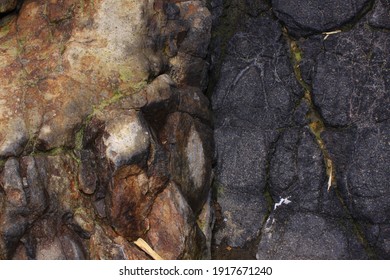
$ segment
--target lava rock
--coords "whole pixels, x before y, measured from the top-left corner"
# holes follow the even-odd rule
[[[369,17],[369,24],[374,27],[377,28],[390,29],[390,1],[388,0],[378,0],[374,5],[373,11],[372,11],[370,16]]]
[[[301,213],[279,210],[275,215],[270,216],[262,231],[262,238],[260,242],[257,255],[257,259],[319,259],[323,260],[332,259],[368,259],[363,247],[352,233],[352,226],[348,220],[340,220],[305,212]]]
[[[324,0],[304,0],[292,2],[287,0],[271,0],[272,7],[275,14],[287,27],[290,33],[297,36],[305,36],[337,29],[358,19],[361,14],[371,6],[373,1],[369,0],[356,0],[350,1]]]
[[[212,104],[215,116],[215,130],[214,134],[218,159],[215,171],[215,186],[224,222],[215,234],[216,243],[220,244],[224,239],[230,247],[243,247],[246,242],[256,239],[263,222],[267,214],[269,206],[264,194],[266,190],[268,161],[272,145],[277,139],[279,129],[292,125],[292,113],[301,93],[293,73],[288,54],[288,46],[282,35],[281,26],[269,16],[265,16],[255,19],[249,19],[241,30],[235,34],[229,43],[225,60],[222,66],[220,78],[212,98]]]
[[[387,53],[389,52],[390,44],[389,36],[382,32],[374,32],[363,26],[349,32],[337,34],[333,37],[326,40],[326,50],[317,56],[317,61],[316,72],[313,79],[313,101],[318,108],[326,123],[334,127],[343,127],[355,124],[360,125],[387,118],[381,114],[387,114],[387,109],[380,109],[387,107],[388,97],[387,93],[390,85]],[[377,42],[377,47],[371,47],[372,42]]]
[[[340,218],[347,218],[348,216],[339,200],[336,193],[327,191],[327,186],[329,178],[326,172],[325,161],[323,153],[311,132],[306,128],[301,129],[288,129],[280,136],[275,146],[273,154],[270,163],[270,181],[269,189],[274,205],[287,199],[291,202],[288,207],[299,211],[308,211]]]

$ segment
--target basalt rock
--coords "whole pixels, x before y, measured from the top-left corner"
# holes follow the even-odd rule
[[[270,7],[256,15],[244,12],[251,4],[234,1],[222,6],[214,5],[215,23],[216,27],[213,39],[216,49],[211,57],[214,62],[211,68],[217,77],[212,95],[212,104],[215,116],[216,163],[214,184],[217,216],[213,242],[213,258],[302,259],[389,259],[389,211],[390,191],[388,166],[389,156],[389,78],[388,1],[275,1],[269,1]],[[223,37],[219,31],[230,17],[236,28],[230,38]],[[230,9],[232,5],[242,5],[237,17]]]
[[[40,0],[0,1],[0,259],[149,259],[156,254],[166,259],[390,259],[390,191],[388,165],[390,154],[389,138],[390,42],[390,2],[386,0],[317,1],[257,0],[200,0],[48,1]],[[140,239],[147,243],[153,252],[139,246]]]
[[[300,36],[304,36],[339,29],[358,20],[365,11],[371,7],[374,1],[370,0],[335,1],[331,0],[320,1],[304,0],[294,2],[285,0],[272,0],[271,2],[276,16],[285,24],[292,34]]]

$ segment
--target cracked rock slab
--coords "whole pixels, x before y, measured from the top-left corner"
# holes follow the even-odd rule
[[[372,4],[373,0],[352,0],[348,1],[326,0],[302,0],[298,1],[280,0],[272,0],[271,3],[276,16],[284,23],[292,34],[299,36],[305,36],[318,33],[335,30],[352,21],[357,19],[360,14]]]
[[[262,231],[262,237],[258,248],[257,259],[319,259],[323,260],[332,259],[351,259],[360,258],[367,259],[364,249],[355,236],[351,235],[351,226],[347,220],[343,221],[321,216],[311,213],[296,213],[282,210],[281,212],[279,207],[275,214],[270,216]],[[286,208],[289,206],[281,206]]]
[[[260,228],[267,214],[269,205],[265,196],[267,181],[267,167],[271,148],[279,133],[278,129],[291,125],[294,106],[301,93],[295,79],[288,55],[288,47],[282,35],[281,26],[267,15],[261,18],[248,20],[242,29],[235,34],[229,43],[228,52],[221,69],[221,77],[212,98],[212,103],[215,114],[215,129],[214,136],[216,144],[217,160],[217,165],[215,169],[215,186],[221,211],[223,223],[215,234],[215,240],[218,245],[225,240],[229,246],[244,246],[246,242],[256,239]]]

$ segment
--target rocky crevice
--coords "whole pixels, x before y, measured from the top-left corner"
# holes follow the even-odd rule
[[[216,197],[221,207],[221,224],[216,229],[215,242],[224,248],[216,258],[229,255],[229,250],[244,248],[248,241],[258,247],[257,259],[288,258],[335,258],[339,259],[372,258],[387,258],[385,246],[387,238],[380,229],[387,227],[382,224],[375,226],[369,212],[378,214],[387,221],[383,212],[387,204],[360,196],[363,192],[368,196],[367,184],[378,191],[373,197],[378,197],[380,193],[388,197],[388,186],[377,185],[374,181],[386,180],[382,172],[383,159],[389,156],[381,135],[375,145],[383,154],[377,160],[361,158],[361,133],[377,128],[379,136],[387,129],[377,121],[387,114],[381,110],[382,117],[375,117],[379,99],[388,104],[386,75],[387,61],[385,54],[387,49],[386,32],[378,30],[375,25],[386,25],[386,20],[377,7],[389,9],[389,5],[383,1],[355,1],[355,6],[346,13],[338,5],[348,5],[352,3],[306,3],[271,1],[272,14],[266,12],[255,16],[258,22],[252,18],[242,17],[236,32],[229,41],[227,54],[222,63],[221,74],[212,97],[215,120],[215,135],[218,160],[215,170],[220,187],[225,190]],[[253,189],[253,184],[260,189],[267,185],[258,202],[248,201],[241,211],[239,201],[232,202],[236,195],[234,189],[240,189],[242,193]],[[354,172],[365,165],[371,160],[379,167],[378,179],[370,180],[365,173],[372,172],[361,169],[361,175]],[[263,200],[269,193],[273,203],[270,213],[252,214],[252,209],[259,208],[258,204],[268,205]],[[260,220],[264,217],[267,222],[257,226],[260,234],[255,234],[256,230],[244,225],[241,221],[245,219]],[[284,55],[290,59],[286,69],[279,63],[267,65],[269,59],[280,60]],[[294,97],[290,107],[279,108],[286,92]],[[288,77],[280,78],[280,72],[287,70],[295,80],[288,86]],[[365,199],[369,199],[372,206],[357,211],[357,204],[363,205]],[[263,147],[264,136],[273,131],[276,135]],[[283,115],[285,123],[273,122],[274,116]],[[257,177],[251,172],[261,165],[258,174],[266,173],[265,177]],[[256,158],[250,156],[260,148],[265,149]],[[311,22],[310,29],[302,25],[298,21]],[[377,73],[376,78],[370,74],[364,79],[365,71]],[[245,242],[235,236],[235,232],[246,238]],[[324,13],[322,19],[315,17],[318,11]],[[288,87],[277,88],[281,80]],[[278,40],[285,41],[284,46],[277,45]],[[373,235],[380,237],[378,241],[373,241]],[[270,102],[272,98],[280,100],[275,103]],[[267,117],[261,117],[265,110]],[[238,138],[231,131],[235,129]],[[274,27],[276,35],[271,35]],[[280,109],[273,113],[272,108]],[[261,30],[266,25],[269,29]],[[266,73],[273,73],[268,78]]]
[[[370,259],[377,259],[378,257],[370,246],[358,222],[354,219],[345,203],[344,199],[337,187],[337,183],[336,179],[337,169],[333,161],[330,156],[324,141],[321,137],[321,135],[326,129],[323,118],[320,115],[313,102],[312,93],[312,86],[306,83],[303,78],[300,69],[300,62],[305,54],[300,50],[297,42],[287,34],[286,28],[284,27],[285,32],[284,33],[286,39],[290,46],[290,51],[295,75],[297,80],[302,87],[304,92],[304,95],[301,102],[306,102],[309,109],[306,116],[310,130],[316,140],[318,146],[322,153],[326,170],[326,174],[328,178],[327,191],[334,191],[342,206],[348,218],[353,223],[353,231],[357,238],[364,247],[365,250]],[[366,9],[363,15],[370,10]],[[351,22],[348,26],[352,26]],[[370,9],[373,7],[370,4]]]

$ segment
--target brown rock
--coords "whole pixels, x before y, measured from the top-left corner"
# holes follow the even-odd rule
[[[207,100],[199,87],[205,85],[207,68],[205,53],[210,37],[209,14],[202,1],[137,1],[133,0],[117,1],[36,0],[23,2],[20,7],[7,8],[7,12],[17,8],[19,12],[2,18],[0,26],[0,259],[150,259],[131,242],[140,237],[150,239],[157,250],[166,250],[165,258],[200,258],[204,256],[205,239],[196,223],[196,216],[186,200],[198,213],[207,197],[210,185],[212,145],[210,125],[211,119]],[[172,233],[172,238],[179,244],[177,248],[162,236]],[[171,178],[181,186],[184,196],[173,182],[167,187]],[[158,214],[163,211],[163,223],[158,220]],[[9,4],[17,1],[0,1]]]
[[[205,250],[205,240],[196,223],[191,209],[175,184],[171,183],[156,199],[149,217],[150,228],[147,234],[147,238],[152,248],[164,259],[195,259],[202,258]]]
[[[144,253],[136,248],[136,246],[117,235],[113,231],[108,228],[97,227],[95,234],[91,238],[89,242],[90,254],[91,259],[114,260],[126,259],[127,260],[144,260],[149,259]]]
[[[0,156],[19,155],[29,138],[36,138],[36,146],[42,150],[49,150],[61,146],[74,147],[74,132],[79,129],[85,118],[93,112],[93,106],[106,102],[119,92],[124,95],[137,92],[145,85],[149,75],[150,61],[143,53],[148,53],[150,57],[159,57],[153,50],[144,48],[144,43],[152,34],[147,34],[147,14],[153,10],[151,5],[131,0],[118,2],[94,1],[93,5],[86,2],[82,6],[78,1],[69,0],[65,1],[52,1],[46,5],[46,1],[31,1],[24,3],[17,18],[11,20],[0,34],[1,51],[0,84],[3,90],[0,94]],[[19,118],[26,121],[25,126],[22,121],[18,121],[18,126],[12,123]],[[146,17],[139,17],[142,13]]]
[[[170,155],[170,171],[172,178],[178,185],[184,196],[195,213],[198,213],[206,200],[211,182],[211,173],[213,142],[213,135],[211,129],[199,121],[192,118],[189,114],[176,112],[170,115],[167,120],[165,127],[160,136],[163,142]]]
[[[9,12],[15,9],[17,5],[17,0],[0,0],[0,13],[4,13]]]

